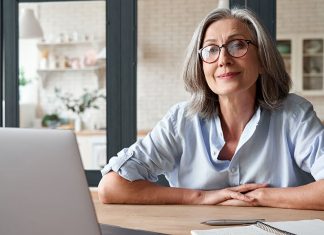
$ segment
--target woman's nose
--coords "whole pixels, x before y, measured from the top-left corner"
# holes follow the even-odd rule
[[[225,47],[222,47],[219,55],[218,64],[220,66],[228,65],[232,63],[232,58],[227,51]]]

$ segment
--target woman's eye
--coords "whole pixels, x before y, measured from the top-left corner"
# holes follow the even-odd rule
[[[213,54],[217,54],[219,50],[220,49],[216,46],[210,46],[209,49],[209,53]]]
[[[241,41],[234,41],[230,43],[229,47],[235,49],[241,49],[245,47],[245,44]]]

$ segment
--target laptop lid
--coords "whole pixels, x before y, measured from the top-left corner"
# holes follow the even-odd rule
[[[0,234],[11,235],[58,235],[72,234],[79,235],[99,235],[100,232],[82,164],[75,136],[72,131],[54,130],[46,130],[11,128],[0,128]]]

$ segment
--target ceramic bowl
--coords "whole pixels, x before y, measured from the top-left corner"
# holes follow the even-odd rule
[[[313,53],[320,52],[322,48],[322,43],[320,41],[316,40],[312,40],[305,44],[305,52],[309,53]]]

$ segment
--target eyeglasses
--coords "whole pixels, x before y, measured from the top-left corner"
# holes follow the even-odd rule
[[[225,48],[228,54],[234,58],[238,58],[243,56],[247,53],[249,45],[249,44],[256,45],[250,40],[238,39],[234,39],[226,44],[220,45],[222,46],[214,45],[209,45],[204,47],[199,50],[198,51],[199,54],[202,60],[207,63],[213,63],[217,61],[220,55],[222,47],[223,48]]]

